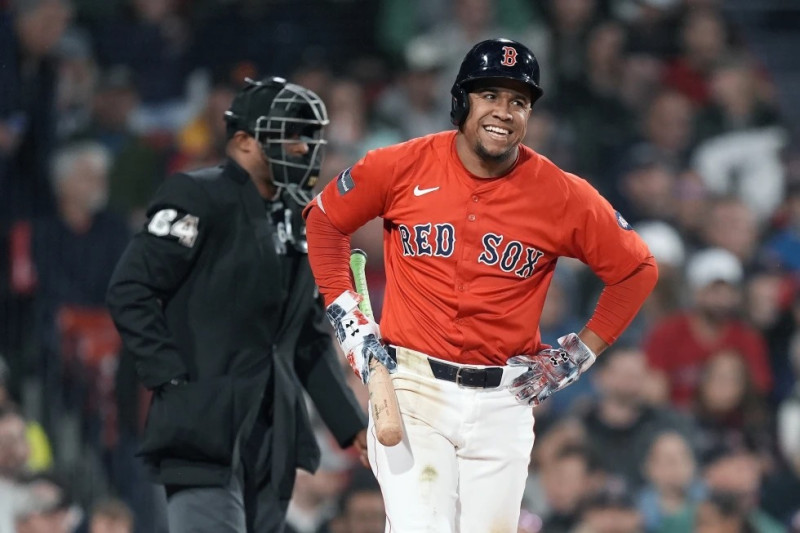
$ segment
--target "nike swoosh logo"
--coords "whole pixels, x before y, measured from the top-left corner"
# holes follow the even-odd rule
[[[413,192],[415,196],[421,196],[435,191],[439,189],[440,188],[439,186],[431,188],[425,189],[420,189],[418,185],[414,188]]]

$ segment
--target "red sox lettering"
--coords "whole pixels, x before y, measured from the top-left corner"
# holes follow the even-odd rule
[[[516,240],[506,240],[503,235],[489,232],[480,239],[484,248],[476,261],[491,266],[496,266],[505,272],[513,272],[519,277],[525,279],[530,277],[534,272],[537,263],[544,254],[541,250],[528,246]],[[429,223],[417,224],[410,227],[403,224],[398,225],[404,257],[419,257],[426,256],[447,258],[451,257],[455,249],[456,237],[454,225],[448,223]]]

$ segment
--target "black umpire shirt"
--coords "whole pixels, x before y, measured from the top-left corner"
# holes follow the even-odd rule
[[[231,159],[222,166],[174,175],[166,180],[148,207],[148,224],[130,243],[113,274],[106,299],[126,347],[135,357],[137,373],[143,385],[154,391],[140,452],[161,484],[196,486],[226,484],[257,416],[273,427],[259,454],[267,450],[272,459],[260,465],[259,480],[269,476],[273,488],[282,500],[291,496],[295,467],[316,470],[319,454],[304,405],[302,389],[308,391],[321,416],[343,448],[366,426],[364,414],[345,382],[307,259],[301,207],[285,194],[276,202],[264,202],[247,173]],[[188,384],[175,386],[165,385],[178,376],[187,376]]]

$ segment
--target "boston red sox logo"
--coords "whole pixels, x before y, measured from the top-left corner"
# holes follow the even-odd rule
[[[503,59],[500,63],[504,66],[510,67],[515,65],[517,61],[517,52],[515,48],[510,46],[503,46],[502,49],[504,53]]]

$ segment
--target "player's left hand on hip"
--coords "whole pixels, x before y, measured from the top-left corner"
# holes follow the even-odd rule
[[[361,311],[358,306],[362,299],[361,295],[352,291],[345,291],[331,304],[327,307],[326,314],[334,329],[335,334],[350,365],[354,372],[365,385],[369,382],[369,361],[374,358],[384,365],[390,373],[396,372],[396,363],[388,354],[382,345],[379,327],[377,323]]]
[[[514,356],[507,361],[509,366],[527,366],[528,370],[514,380],[509,387],[509,391],[513,394],[518,402],[525,405],[539,405],[551,395],[576,381],[596,360],[596,356],[588,346],[573,332],[558,339],[560,348],[547,348],[533,356],[527,355]]]

